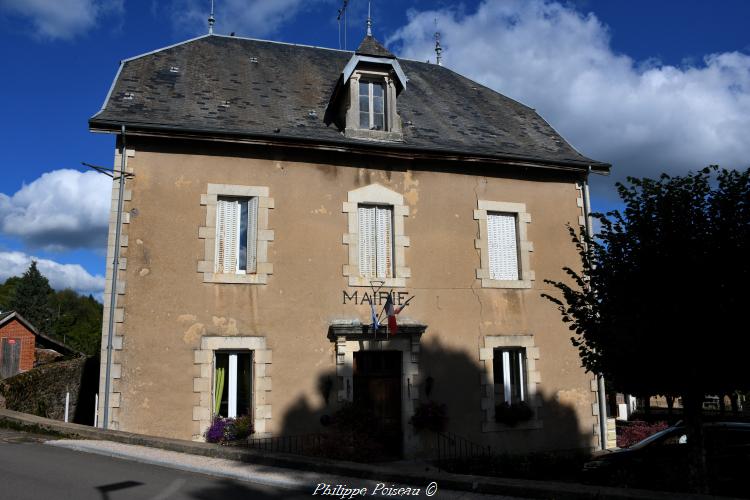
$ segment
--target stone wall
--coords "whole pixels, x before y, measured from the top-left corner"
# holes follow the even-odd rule
[[[0,382],[0,407],[53,419],[64,420],[66,392],[70,392],[69,411],[69,422],[93,425],[94,401],[98,379],[98,358],[77,357],[43,365],[4,380]]]

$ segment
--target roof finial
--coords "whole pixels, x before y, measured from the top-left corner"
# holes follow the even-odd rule
[[[211,9],[210,14],[208,18],[208,33],[209,35],[213,34],[213,28],[215,23],[214,10],[214,0],[211,0]]]
[[[435,35],[435,45],[436,59],[437,65],[442,66],[441,57],[442,50],[443,50],[440,44],[440,36],[441,36],[439,31],[436,31],[434,37]],[[437,29],[437,19],[435,19],[435,24]]]
[[[371,4],[368,0],[368,7],[367,28],[367,36],[373,37],[372,36],[372,29],[371,8]]]

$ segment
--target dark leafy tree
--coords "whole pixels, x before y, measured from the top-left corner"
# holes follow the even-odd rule
[[[11,310],[11,306],[13,298],[15,294],[15,290],[17,285],[21,278],[16,276],[8,278],[0,287],[0,312],[5,312]]]
[[[602,374],[620,391],[642,396],[664,394],[682,397],[691,453],[692,478],[695,490],[705,490],[706,468],[702,427],[702,402],[705,394],[724,394],[750,386],[745,338],[748,333],[746,313],[750,272],[750,171],[721,170],[714,166],[675,178],[664,174],[658,180],[628,178],[628,184],[617,185],[625,210],[593,215],[602,225],[594,240],[569,228],[582,262],[580,270],[564,269],[571,279],[563,282],[546,281],[559,290],[561,298],[544,295],[554,302],[573,332],[572,341],[579,351],[583,366],[589,371]]]
[[[90,355],[96,355],[100,348],[102,321],[102,305],[91,296],[83,296],[70,289],[66,289],[55,293],[52,299],[53,317],[53,330],[56,337],[75,349]]]
[[[16,284],[14,293],[9,305],[11,309],[16,311],[29,321],[41,332],[45,334],[51,334],[52,320],[51,298],[53,291],[47,278],[42,275],[37,268],[36,261],[32,261],[31,265]]]
[[[0,287],[0,311],[16,310],[43,333],[62,341],[69,346],[88,355],[98,355],[100,347],[103,305],[91,296],[83,296],[70,289],[55,292],[49,285],[48,280],[37,270],[36,263],[33,263],[22,277],[9,277]]]

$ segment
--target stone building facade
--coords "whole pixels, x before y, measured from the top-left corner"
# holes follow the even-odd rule
[[[111,381],[103,364],[99,400],[110,387],[109,427],[128,431],[200,441],[213,416],[251,414],[259,437],[320,432],[322,418],[348,402],[367,404],[404,456],[426,454],[428,436],[410,423],[416,409],[430,401],[446,405],[448,431],[508,452],[589,448],[597,443],[596,385],[582,367],[557,310],[540,295],[550,288],[543,280],[564,278],[563,267],[578,260],[565,226],[583,224],[583,184],[590,169],[606,172],[610,166],[579,155],[535,111],[440,66],[398,59],[369,35],[355,52],[211,35],[123,61],[102,110],[89,121],[92,131],[119,134],[114,167],[120,168],[124,151],[129,177],[124,188],[116,308],[109,310],[119,180],[114,181],[101,360],[105,363],[109,316],[114,315]],[[504,409],[522,404],[533,410],[529,419],[512,426],[495,417]],[[389,296],[398,312],[395,335],[382,314]],[[372,325],[372,310],[383,322],[377,332]]]

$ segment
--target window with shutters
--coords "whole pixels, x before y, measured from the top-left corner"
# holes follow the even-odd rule
[[[531,288],[535,276],[530,267],[530,254],[534,247],[527,237],[527,226],[531,221],[531,216],[526,210],[526,204],[478,200],[478,209],[474,211],[474,217],[479,223],[479,237],[475,242],[475,248],[479,250],[481,267],[477,269],[476,276],[485,288]]]
[[[256,272],[256,249],[257,227],[258,197],[248,199],[238,198],[218,198],[216,209],[216,250],[215,273],[226,273],[247,274]]]
[[[516,227],[517,223],[515,214],[501,213],[487,213],[489,262],[490,266],[490,279],[497,280],[519,280],[517,232]]]
[[[358,205],[359,242],[359,267],[360,275],[367,278],[394,278],[393,265],[393,246],[392,229],[393,207],[387,206]]]
[[[209,184],[206,194],[202,195],[201,203],[206,206],[206,225],[199,230],[199,237],[205,240],[205,259],[198,262],[198,271],[203,273],[203,282],[265,284],[274,268],[268,260],[268,245],[274,238],[274,232],[268,228],[268,215],[274,204],[267,187]]]
[[[349,260],[343,267],[343,273],[348,279],[349,286],[359,286],[370,287],[374,281],[382,282],[385,287],[406,287],[406,280],[411,274],[410,270],[405,264],[405,250],[410,244],[409,238],[404,233],[404,220],[408,213],[408,206],[404,205],[403,196],[378,184],[373,184],[349,192],[347,200],[343,205],[343,212],[348,214],[348,233],[344,233],[343,242],[349,246]]]

